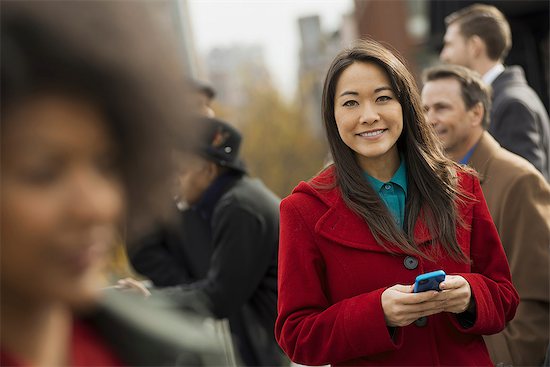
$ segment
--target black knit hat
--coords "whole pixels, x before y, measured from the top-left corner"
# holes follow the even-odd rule
[[[215,118],[201,117],[198,122],[202,131],[197,148],[198,153],[207,159],[212,161],[223,167],[227,167],[242,172],[247,172],[243,161],[239,159],[239,153],[242,136],[234,127],[223,121]]]

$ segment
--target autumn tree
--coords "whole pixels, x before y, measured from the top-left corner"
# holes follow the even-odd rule
[[[261,85],[252,82],[247,84],[247,102],[245,107],[239,109],[235,115],[235,122],[243,134],[242,156],[248,167],[251,175],[261,178],[269,188],[282,197],[287,196],[300,181],[309,179],[321,169],[327,152],[327,147],[324,139],[314,135],[310,124],[306,122],[299,105],[292,105],[284,102],[275,88],[268,83]]]

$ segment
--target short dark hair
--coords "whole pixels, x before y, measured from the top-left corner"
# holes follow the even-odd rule
[[[26,2],[2,1],[1,24],[1,125],[8,123],[5,117],[28,101],[49,94],[89,101],[103,113],[120,156],[120,169],[124,182],[128,205],[128,234],[151,223],[168,210],[169,200],[172,183],[171,160],[171,148],[176,142],[183,145],[187,136],[188,114],[180,101],[187,99],[183,81],[185,77],[179,53],[176,49],[176,43],[157,21],[160,11],[166,10],[160,2],[70,2],[62,1]]]
[[[492,90],[490,86],[483,82],[478,73],[465,67],[457,65],[449,65],[445,64],[432,67],[425,70],[423,74],[423,83],[437,80],[450,78],[458,81],[461,87],[461,94],[463,102],[468,110],[472,108],[480,102],[484,109],[484,113],[482,123],[484,129],[488,128],[490,121],[491,99]]]
[[[512,44],[512,40],[510,27],[504,15],[494,6],[483,4],[474,4],[452,13],[445,18],[445,24],[448,26],[454,23],[458,24],[460,29],[461,34],[468,38],[476,35],[482,39],[486,45],[488,57],[493,60],[503,60],[507,56]]]

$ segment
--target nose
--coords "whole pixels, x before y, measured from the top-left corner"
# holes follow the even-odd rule
[[[444,46],[441,51],[439,57],[439,59],[443,62],[448,63],[449,61],[448,55],[448,51],[447,47]]]
[[[91,169],[87,172],[75,173],[71,182],[71,188],[68,190],[69,194],[67,197],[70,215],[73,220],[83,225],[116,225],[120,219],[123,210],[124,202],[124,196],[121,183],[117,179],[104,175]]]
[[[360,122],[361,124],[365,123],[371,125],[375,123],[380,120],[380,117],[376,107],[370,103],[365,103],[362,108],[360,118]]]

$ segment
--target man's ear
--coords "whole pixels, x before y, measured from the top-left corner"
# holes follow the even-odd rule
[[[469,111],[470,116],[471,114],[471,123],[472,127],[476,127],[482,125],[485,110],[483,105],[482,102],[477,102]]]
[[[482,38],[477,35],[472,35],[468,40],[468,46],[473,56],[477,58],[483,55],[487,56],[487,48],[485,43]]]

